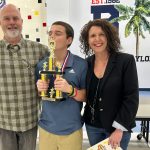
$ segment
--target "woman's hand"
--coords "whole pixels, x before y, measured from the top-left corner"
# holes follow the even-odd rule
[[[49,86],[49,79],[48,81],[44,81],[40,79],[39,79],[36,84],[37,86],[37,88],[39,92],[43,91],[47,91],[47,90]]]
[[[122,138],[123,134],[123,131],[119,129],[115,129],[114,133],[113,131],[109,138],[109,143],[111,146],[111,147],[115,149],[119,146],[120,146],[120,142]]]

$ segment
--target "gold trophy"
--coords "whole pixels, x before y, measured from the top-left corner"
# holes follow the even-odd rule
[[[45,72],[41,73],[40,71],[41,79],[41,80],[46,81],[47,81],[47,74],[43,73]],[[40,93],[41,97],[46,97],[47,96],[47,92],[45,91],[41,91],[41,95]],[[46,71],[47,66],[47,62],[44,62],[43,65],[43,71]]]
[[[63,74],[63,72],[61,70],[61,64],[58,62],[56,62],[56,58],[54,52],[56,45],[55,41],[51,38],[49,38],[48,43],[48,45],[50,49],[50,55],[48,59],[48,62],[44,62],[43,65],[43,69],[41,72],[40,70],[41,80],[46,81],[48,80],[49,76],[51,76],[50,80],[50,88],[49,86],[48,91],[43,91],[41,92],[41,96],[43,100],[55,101],[59,101],[63,99],[62,92],[58,90],[55,90],[54,87],[54,80],[57,78],[61,77]],[[53,79],[52,81],[51,79],[52,77]]]

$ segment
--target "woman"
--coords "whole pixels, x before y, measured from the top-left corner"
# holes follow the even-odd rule
[[[91,146],[109,137],[109,144],[114,148],[120,145],[123,150],[126,150],[131,136],[131,130],[135,125],[135,117],[137,112],[139,100],[138,91],[138,82],[136,66],[134,57],[129,54],[119,52],[120,47],[120,41],[117,30],[112,24],[107,21],[103,19],[98,19],[96,20],[90,21],[82,28],[80,37],[81,47],[86,56],[90,56],[87,59],[88,63],[87,84],[86,91],[87,89],[87,100],[84,113],[84,118],[88,136]]]

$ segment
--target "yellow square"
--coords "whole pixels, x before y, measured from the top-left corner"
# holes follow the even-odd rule
[[[34,15],[37,16],[39,15],[39,11],[34,11]]]

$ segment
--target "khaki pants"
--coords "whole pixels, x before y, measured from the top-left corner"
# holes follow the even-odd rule
[[[48,132],[41,128],[39,128],[39,150],[82,150],[82,129],[80,129],[76,131],[69,135],[56,135]]]

